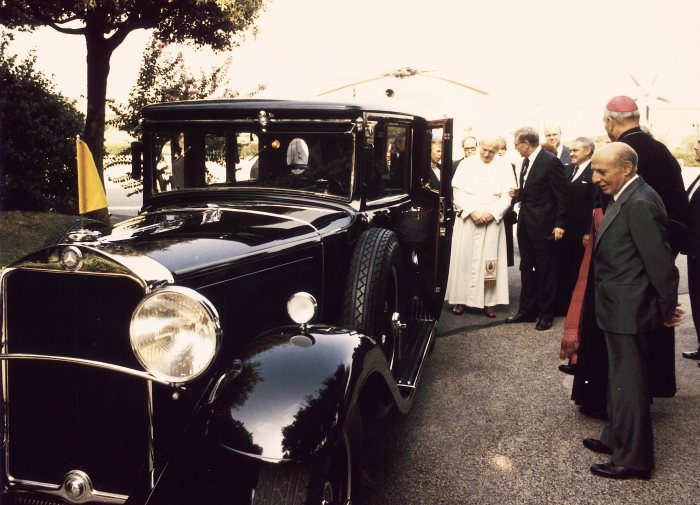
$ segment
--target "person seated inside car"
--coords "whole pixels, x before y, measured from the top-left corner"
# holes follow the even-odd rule
[[[306,141],[300,138],[293,138],[287,149],[286,160],[290,172],[294,175],[304,175],[309,169],[308,160],[309,162],[309,149]]]
[[[286,166],[282,170],[273,172],[269,184],[275,187],[293,189],[304,189],[313,191],[328,192],[328,181],[325,175],[326,170],[315,166],[309,163],[309,148],[307,143],[304,139],[298,138],[294,138],[290,142],[287,148],[286,155]]]
[[[309,172],[309,151],[306,143],[303,139],[297,138],[293,138],[289,143],[286,150],[286,156],[281,158],[276,155],[267,159],[266,164],[269,164],[269,172],[266,178],[267,184],[276,187],[290,187],[295,188],[299,186],[294,182],[301,180],[303,175]],[[278,150],[281,146],[280,140],[275,140],[269,143],[273,150]]]

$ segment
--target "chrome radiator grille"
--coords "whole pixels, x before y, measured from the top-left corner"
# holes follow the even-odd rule
[[[6,439],[5,471],[11,482],[31,482],[59,486],[68,471],[80,470],[89,475],[96,491],[124,495],[148,482],[151,465],[149,384],[140,379],[97,367],[59,361],[30,360],[4,360],[5,435]],[[26,270],[17,270],[6,274],[3,292],[5,353],[59,356],[89,360],[140,369],[129,345],[128,329],[131,313],[143,295],[143,288],[132,279],[124,276],[80,274]]]

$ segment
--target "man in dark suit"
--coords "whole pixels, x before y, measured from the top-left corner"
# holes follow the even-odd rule
[[[624,95],[615,97],[608,101],[604,114],[604,126],[611,141],[620,141],[632,147],[638,155],[639,161],[637,172],[659,195],[664,203],[669,220],[669,241],[675,256],[680,251],[686,253],[690,238],[689,223],[690,212],[680,167],[676,159],[663,144],[641,129],[640,124],[640,115],[637,105],[633,99]],[[663,397],[673,397],[676,391],[675,368],[675,338],[673,328],[661,328],[657,329],[657,336],[652,341],[654,355],[658,357],[652,364],[651,374],[653,395]]]
[[[561,143],[561,128],[557,125],[547,125],[544,129],[544,134],[547,143],[555,149],[557,153],[557,157],[559,158],[563,165],[568,165],[572,163],[569,148]]]
[[[439,192],[441,176],[440,170],[442,154],[442,144],[441,139],[434,139],[431,144],[431,170],[430,174],[429,187]]]
[[[636,102],[628,96],[616,96],[607,103],[604,115],[604,126],[611,141],[619,141],[627,144],[634,149],[639,158],[638,174],[658,193],[664,203],[670,220],[670,243],[676,254],[683,249],[688,234],[680,230],[687,230],[689,223],[689,207],[679,163],[665,145],[640,128],[640,115]]]
[[[595,269],[595,310],[598,326],[604,331],[608,355],[608,420],[599,439],[584,439],[584,446],[593,451],[612,455],[610,463],[591,465],[591,472],[595,475],[612,478],[650,478],[654,463],[654,445],[650,411],[651,393],[648,370],[653,332],[658,328],[678,326],[682,311],[677,306],[678,272],[668,240],[668,220],[665,208],[658,194],[636,174],[638,156],[632,148],[622,142],[614,142],[599,149],[592,158],[593,181],[605,195],[612,198],[596,237],[593,258]]]
[[[572,164],[565,167],[565,174],[568,181],[569,193],[566,234],[559,244],[559,258],[557,310],[557,315],[566,315],[571,298],[577,279],[585,248],[583,242],[584,236],[589,235],[592,216],[593,200],[597,188],[591,182],[591,176],[590,161],[596,145],[591,138],[579,137],[572,142],[571,149],[571,156]]]
[[[510,324],[537,320],[536,327],[537,331],[551,329],[557,293],[557,249],[554,242],[564,238],[568,196],[568,186],[561,161],[551,153],[541,148],[537,131],[529,127],[522,127],[514,133],[515,150],[524,158],[520,174],[520,187],[513,195],[519,204],[517,235],[520,254],[521,288],[518,312],[507,320]]]
[[[693,351],[686,351],[682,353],[682,356],[689,359],[700,360],[700,190],[700,175],[690,185],[687,192],[690,210],[690,225],[693,239],[691,249],[687,252],[688,284],[690,301],[692,314],[698,342],[698,348]],[[700,138],[696,140],[693,147],[696,161],[700,161]]]
[[[461,144],[464,153],[464,157],[458,159],[453,161],[453,173],[455,172],[460,162],[467,158],[476,154],[478,145],[478,142],[475,136],[469,135],[463,137]]]

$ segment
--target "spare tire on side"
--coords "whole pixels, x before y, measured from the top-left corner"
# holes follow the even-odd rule
[[[404,308],[402,291],[401,252],[396,234],[390,230],[379,228],[370,228],[361,235],[353,254],[345,289],[343,315],[343,323],[357,328],[381,343],[388,361],[391,367],[396,351],[397,344],[392,326],[392,316],[396,313],[400,314]]]

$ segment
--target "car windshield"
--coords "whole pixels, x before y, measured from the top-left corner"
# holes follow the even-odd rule
[[[219,132],[170,130],[151,132],[147,135],[152,155],[150,163],[153,180],[152,187],[154,193],[160,193],[212,187],[246,187],[279,188],[309,191],[321,194],[349,198],[353,181],[354,151],[354,134],[341,132],[270,132],[234,131]]]

